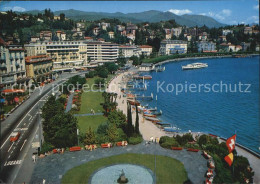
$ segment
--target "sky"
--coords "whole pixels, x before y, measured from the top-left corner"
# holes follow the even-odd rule
[[[49,7],[52,11],[72,9],[85,11],[92,12],[107,12],[112,13],[114,12],[131,13],[146,11],[150,10],[169,11],[178,15],[189,14],[196,14],[209,16],[213,18],[222,23],[231,24],[246,23],[244,24],[259,23],[259,0],[211,0],[213,1],[206,0],[198,1],[194,0],[195,1],[128,1],[61,1],[18,1],[0,2],[0,11],[6,11],[11,9],[15,11],[42,10]]]

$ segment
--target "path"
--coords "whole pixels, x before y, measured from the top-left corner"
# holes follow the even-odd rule
[[[69,112],[71,110],[72,106],[74,93],[71,93],[68,99],[66,108],[65,112]]]
[[[77,117],[78,116],[92,116],[103,115],[103,113],[98,113],[92,114],[94,113],[91,113],[87,114],[75,114],[73,115]]]
[[[203,183],[205,179],[204,175],[207,169],[207,161],[201,154],[201,152],[196,153],[192,152],[187,152],[186,150],[178,151],[174,151],[160,147],[159,145],[154,143],[146,146],[144,142],[135,146],[131,145],[124,147],[116,147],[104,149],[100,148],[91,152],[84,150],[77,152],[66,152],[62,155],[54,154],[38,160],[34,171],[30,183],[41,183],[45,179],[47,183],[61,183],[61,179],[64,174],[70,169],[74,167],[90,161],[100,159],[106,157],[127,153],[152,154],[168,156],[176,159],[182,162],[188,174],[189,179],[194,183]]]

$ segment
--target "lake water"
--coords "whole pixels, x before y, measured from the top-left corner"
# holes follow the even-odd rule
[[[163,111],[163,115],[159,118],[166,122],[168,122],[185,132],[189,130],[199,132],[204,132],[213,134],[224,137],[231,137],[236,131],[237,135],[237,142],[259,153],[260,128],[259,121],[259,56],[255,57],[241,58],[228,58],[210,59],[190,60],[178,62],[173,62],[165,64],[166,70],[163,72],[150,72],[149,75],[152,75],[153,79],[149,81],[147,91],[138,91],[135,93],[150,95],[152,92],[155,98],[156,95],[158,100],[141,102],[144,104],[148,104],[152,107],[156,106]],[[181,66],[194,62],[199,62],[208,63],[208,68],[182,71]],[[183,84],[184,91],[176,94],[176,84],[180,90]],[[199,93],[199,84],[202,85]],[[189,92],[189,86],[193,88]],[[187,87],[187,91],[185,91],[185,84]],[[161,88],[159,87],[161,83]],[[168,84],[168,93],[167,91]]]

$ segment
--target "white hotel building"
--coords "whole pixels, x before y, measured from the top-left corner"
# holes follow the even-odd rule
[[[54,69],[67,67],[80,66],[86,66],[89,62],[98,64],[96,63],[112,62],[116,61],[119,53],[117,44],[102,42],[98,42],[76,41],[61,41],[47,42],[43,42],[31,43],[24,46],[27,52],[27,56],[47,55],[51,57],[53,61],[53,65]]]

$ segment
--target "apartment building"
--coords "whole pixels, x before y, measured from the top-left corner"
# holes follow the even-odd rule
[[[137,46],[140,48],[143,55],[150,56],[150,55],[152,52],[152,46],[148,45],[139,45],[141,46]]]
[[[67,67],[78,66],[84,65],[87,64],[87,55],[86,51],[87,49],[87,45],[82,41],[58,41],[56,42],[40,42],[27,44],[26,43],[25,48],[27,52],[27,56],[31,56],[46,55],[50,56],[52,58],[53,64],[54,69]]]
[[[179,53],[177,54],[187,53],[187,41],[177,40],[163,40],[160,45],[160,49],[159,51],[161,55],[167,55],[174,54]]]
[[[120,45],[119,48],[119,57],[129,58],[133,56],[135,56],[139,57],[139,56],[141,53],[141,49],[138,48],[134,45]]]
[[[202,41],[198,43],[198,51],[201,52],[217,52],[216,47],[216,43],[212,42]]]
[[[25,86],[27,81],[28,83],[28,80],[26,80],[25,61],[24,48],[20,45],[8,45],[4,40],[0,38],[0,82],[2,85],[2,87],[7,88],[13,85],[20,84]]]
[[[36,56],[28,56],[25,58],[26,64],[26,71],[27,77],[29,77],[33,78],[38,82],[44,82],[45,80],[52,79],[52,69],[53,65],[52,58],[46,55],[40,55]]]
[[[119,47],[118,45],[114,43],[104,42],[87,42],[86,45],[86,51],[88,59],[88,60],[90,63],[91,64],[95,63],[113,62],[117,61],[117,60],[119,53]]]

